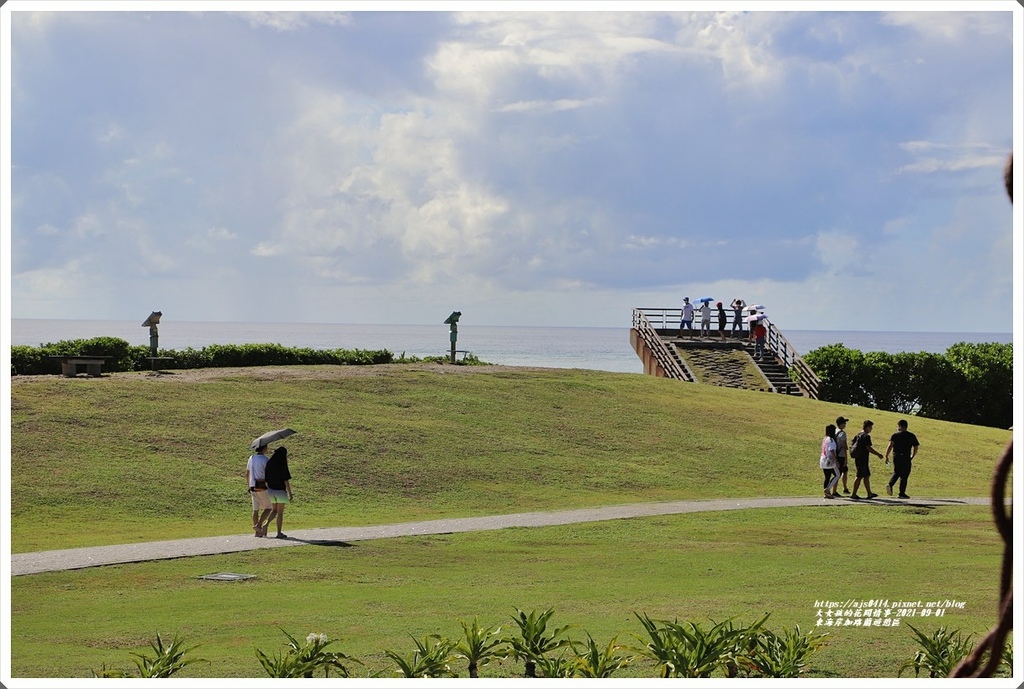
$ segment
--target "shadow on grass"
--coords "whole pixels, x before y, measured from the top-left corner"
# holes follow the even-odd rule
[[[355,544],[342,541],[324,540],[316,540],[293,538],[290,537],[288,540],[295,541],[311,545],[328,547],[347,548],[356,547]]]

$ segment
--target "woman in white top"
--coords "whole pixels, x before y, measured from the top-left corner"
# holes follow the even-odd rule
[[[838,465],[837,460],[836,425],[830,424],[825,427],[825,436],[822,441],[819,465],[823,471],[824,477],[823,487],[824,491],[824,498],[834,499],[833,492],[840,476],[837,472]]]

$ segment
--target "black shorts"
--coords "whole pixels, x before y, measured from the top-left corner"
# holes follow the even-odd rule
[[[848,467],[847,458],[845,457],[837,457],[838,473],[843,473],[847,471]]]
[[[857,473],[855,478],[864,479],[870,477],[869,464],[869,459],[867,458],[860,459],[856,457],[855,462]]]

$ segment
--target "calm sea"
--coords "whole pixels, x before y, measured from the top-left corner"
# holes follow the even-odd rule
[[[201,348],[213,344],[275,343],[285,346],[321,349],[387,349],[398,355],[426,356],[447,355],[450,345],[448,325],[377,325],[274,323],[179,322],[165,320],[159,325],[159,347],[169,349]],[[478,326],[462,324],[458,334],[457,349],[470,351],[481,360],[501,365],[588,369],[617,372],[642,373],[640,361],[629,345],[629,328]],[[941,353],[957,342],[1012,342],[1012,333],[883,332],[786,330],[784,334],[797,351],[803,353],[828,344],[841,343],[847,347],[864,351],[909,352],[923,351]],[[149,346],[149,329],[134,321],[110,321],[11,319],[11,345],[38,345],[63,340],[106,336],[117,337],[137,345]]]

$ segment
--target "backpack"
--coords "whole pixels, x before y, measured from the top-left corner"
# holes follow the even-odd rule
[[[849,448],[850,455],[855,459],[863,459],[867,454],[867,447],[861,447],[860,442],[865,433],[862,431],[855,435]]]

